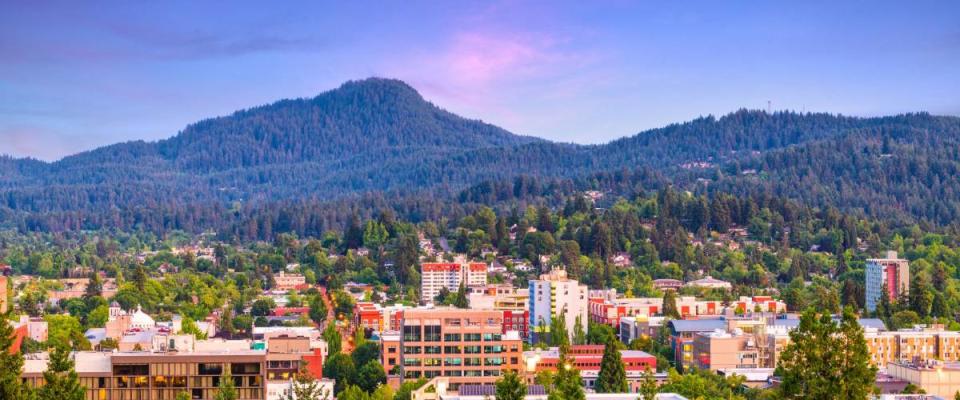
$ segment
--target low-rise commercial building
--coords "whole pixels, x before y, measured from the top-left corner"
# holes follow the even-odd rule
[[[117,353],[79,352],[74,354],[75,366],[81,383],[86,389],[86,398],[92,400],[125,400],[129,399],[174,400],[179,393],[187,392],[192,399],[210,399],[214,397],[223,375],[228,372],[237,390],[238,400],[261,400],[265,398],[266,352],[257,350],[218,352],[153,353],[149,352]],[[49,360],[45,354],[31,356],[26,359],[22,376],[30,385],[39,386],[43,384],[42,372],[46,370]]]

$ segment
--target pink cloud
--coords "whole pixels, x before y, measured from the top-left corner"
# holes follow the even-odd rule
[[[514,74],[528,72],[532,69],[536,69],[549,58],[542,44],[519,38],[509,38],[492,36],[474,32],[457,35],[447,52],[442,58],[450,68],[452,76],[458,80],[466,83],[483,84],[495,79],[507,77]]]

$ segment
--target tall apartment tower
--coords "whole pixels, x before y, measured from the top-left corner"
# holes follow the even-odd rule
[[[898,258],[897,251],[888,251],[885,258],[871,259],[866,260],[865,277],[865,303],[867,311],[875,311],[881,295],[886,295],[890,300],[894,300],[909,293],[910,277],[908,260]],[[885,284],[886,293],[882,293]]]
[[[529,337],[531,343],[536,343],[542,334],[548,334],[552,319],[564,314],[567,332],[572,337],[576,320],[579,316],[584,330],[588,323],[588,289],[586,285],[581,285],[578,281],[568,278],[566,271],[562,269],[553,269],[549,273],[541,275],[539,280],[529,280],[529,329],[531,333]]]
[[[483,286],[487,284],[487,265],[483,263],[422,263],[421,268],[421,300],[425,303],[431,303],[435,297],[439,294],[442,288],[446,288],[453,293],[458,290],[461,283],[466,287]]]

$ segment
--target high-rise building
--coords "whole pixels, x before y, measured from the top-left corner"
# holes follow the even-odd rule
[[[531,333],[529,337],[531,344],[539,340],[540,335],[549,334],[551,321],[563,314],[568,335],[572,337],[577,318],[579,318],[584,331],[588,324],[588,289],[586,285],[581,285],[578,281],[568,278],[566,271],[562,269],[554,269],[546,274],[542,274],[538,280],[529,280],[529,329]]]
[[[422,263],[421,268],[421,300],[425,303],[431,303],[444,287],[451,292],[457,291],[462,283],[466,287],[483,286],[487,284],[487,265],[483,263]]]
[[[885,295],[892,301],[909,293],[910,277],[908,260],[898,258],[897,251],[888,251],[885,258],[871,259],[866,260],[865,277],[865,306],[868,311],[875,311],[881,295]],[[887,293],[882,293],[884,286]]]
[[[502,333],[503,311],[444,308],[421,308],[403,310],[400,331],[384,333],[381,337],[381,360],[385,370],[399,372],[404,379],[434,378],[440,376],[449,377],[452,384],[495,382],[504,370],[520,371],[522,364],[522,341],[516,331]]]

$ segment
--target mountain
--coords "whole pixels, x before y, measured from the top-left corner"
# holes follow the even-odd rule
[[[960,143],[960,118],[913,114],[876,118],[855,118],[836,115],[742,110],[717,118],[710,116],[647,131],[601,145],[579,146],[517,135],[481,121],[465,119],[436,107],[402,81],[373,78],[350,82],[310,99],[285,100],[192,124],[174,136],[163,141],[121,143],[70,156],[52,163],[0,156],[0,220],[24,230],[95,229],[105,227],[193,230],[222,227],[225,219],[236,225],[257,212],[266,213],[265,219],[305,220],[291,226],[313,225],[315,230],[336,227],[344,218],[317,217],[319,204],[337,203],[340,211],[363,212],[362,207],[395,207],[422,215],[440,215],[451,207],[451,200],[503,202],[518,194],[535,193],[557,181],[563,193],[595,187],[598,181],[629,179],[633,191],[668,183],[696,192],[777,195],[820,207],[837,207],[852,212],[884,217],[902,223],[923,222],[945,226],[960,217],[960,183],[957,178]]]

